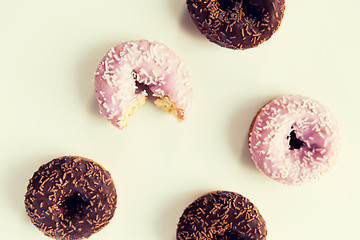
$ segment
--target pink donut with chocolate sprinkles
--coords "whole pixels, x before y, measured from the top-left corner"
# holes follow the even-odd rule
[[[342,136],[339,125],[334,116],[330,113],[329,109],[319,102],[306,97],[295,95],[277,97],[261,108],[255,117],[251,125],[249,133],[249,147],[252,158],[258,169],[271,178],[282,183],[294,185],[312,181],[316,179],[328,172],[335,164],[338,160],[342,144]]]
[[[71,156],[64,156],[53,160],[41,166],[34,174],[30,180],[25,197],[25,207],[28,215],[34,225],[46,235],[55,239],[68,240],[74,240],[86,238],[99,231],[109,223],[113,216],[116,208],[116,202],[117,198],[115,186],[109,172],[97,163],[89,159]]]
[[[110,49],[100,63],[97,68],[94,79],[96,96],[99,104],[99,110],[113,125],[121,129],[127,126],[128,119],[134,112],[137,109],[146,103],[148,94],[155,98],[154,104],[161,109],[173,114],[179,122],[183,121],[187,116],[192,102],[192,88],[191,77],[188,69],[180,58],[164,44],[145,40],[138,40],[124,42]]]
[[[185,209],[179,221],[177,228],[177,240],[203,240],[207,239],[218,240],[265,240],[267,235],[266,222],[255,205],[246,198],[238,193],[226,191],[215,191],[204,195],[198,198]]]
[[[197,27],[207,39],[223,47],[234,49],[246,49],[255,47],[267,40],[278,30],[284,15],[285,7],[285,0],[187,0],[187,4],[189,13]]]

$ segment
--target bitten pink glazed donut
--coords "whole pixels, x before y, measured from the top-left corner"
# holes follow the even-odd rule
[[[316,179],[329,171],[334,165],[338,159],[341,148],[341,133],[337,122],[334,117],[324,105],[306,97],[295,95],[297,96],[284,96],[276,98],[261,108],[255,117],[251,125],[249,133],[249,147],[252,158],[258,168],[268,176],[277,181],[287,184],[299,184]]]
[[[127,126],[128,117],[137,109],[141,106],[146,103],[148,93],[144,90],[139,90],[139,87],[147,88],[155,98],[154,102],[156,106],[174,115],[180,122],[187,117],[192,101],[192,85],[189,71],[179,57],[163,44],[156,42],[152,42],[145,40],[139,40],[124,42],[110,49],[100,63],[97,68],[94,79],[96,96],[99,104],[99,110],[113,125],[121,129]]]

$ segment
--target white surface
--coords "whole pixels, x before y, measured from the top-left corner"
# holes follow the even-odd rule
[[[117,187],[118,201],[116,213],[110,224],[90,239],[175,240],[176,224],[185,207],[202,194],[215,190],[228,190],[241,193],[257,205],[267,222],[268,240],[337,239],[357,239],[360,212],[359,135],[359,59],[360,49],[358,43],[360,18],[358,12],[360,0],[336,0],[288,0],[284,19],[280,28],[270,40],[253,50],[237,51],[221,48],[205,39],[194,26],[187,13],[184,0],[165,0],[139,1],[111,0],[97,1],[14,0],[1,3],[0,22],[1,117],[0,220],[1,239],[48,239],[32,225],[25,212],[23,202],[28,180],[41,164],[63,155],[79,155],[96,160],[111,172]],[[337,117],[344,131],[345,142],[342,157],[334,169],[322,180],[298,187],[288,186],[275,182],[258,171],[252,162],[246,145],[248,128],[254,115],[260,107],[274,97],[285,94],[300,94],[319,100],[330,108]],[[189,120],[179,125],[173,117],[148,104],[136,112],[129,122],[129,127],[122,131],[115,128],[98,113],[93,88],[93,75],[99,62],[108,49],[120,42],[133,39],[148,39],[163,42],[181,57],[192,71],[194,86],[194,102]]]

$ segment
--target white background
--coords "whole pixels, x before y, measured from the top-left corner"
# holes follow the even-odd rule
[[[23,201],[28,181],[40,165],[62,155],[78,155],[96,160],[110,171],[117,187],[118,198],[117,209],[111,223],[90,239],[175,240],[177,222],[185,207],[202,194],[215,190],[235,191],[247,197],[256,205],[267,222],[268,240],[339,239],[357,239],[358,233],[360,192],[359,125],[359,53],[360,0],[288,0],[281,27],[270,40],[256,48],[243,51],[235,51],[219,47],[203,37],[192,22],[187,12],[184,0],[105,0],[101,1],[77,0],[13,0],[0,2],[0,95],[1,105],[0,228],[0,239],[49,239],[33,226],[26,214]],[[256,169],[250,157],[247,145],[247,132],[252,119],[260,107],[277,95],[300,94],[318,100],[330,108],[342,126],[345,141],[342,156],[335,168],[321,180],[300,186],[288,186],[275,182]],[[178,124],[174,117],[159,110],[150,103],[139,109],[131,119],[126,130],[117,130],[98,113],[93,84],[93,76],[99,62],[108,49],[125,40],[145,39],[161,41],[181,57],[192,72],[194,87],[194,102],[188,121]]]

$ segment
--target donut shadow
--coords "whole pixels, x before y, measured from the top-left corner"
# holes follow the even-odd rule
[[[41,156],[35,157],[29,157],[27,162],[22,161],[16,166],[12,169],[9,180],[6,184],[5,188],[9,199],[11,203],[17,213],[21,214],[24,220],[27,216],[24,203],[25,197],[30,178],[32,178],[33,174],[41,165],[46,162],[42,159],[46,159],[45,156]]]
[[[177,195],[172,199],[176,199],[167,205],[162,208],[159,212],[160,212],[156,226],[155,226],[159,235],[159,239],[175,240],[177,239],[176,235],[177,225],[182,214],[186,207],[202,195],[206,193],[206,191],[192,191],[181,195]]]
[[[257,171],[256,167],[252,160],[248,145],[248,138],[250,126],[257,112],[262,105],[261,102],[266,103],[266,100],[260,102],[260,104],[247,104],[241,105],[233,115],[230,122],[228,132],[228,138],[230,146],[232,151],[240,162],[244,166],[255,171]],[[258,102],[260,101],[258,99],[257,99],[247,101],[251,103]]]
[[[95,95],[94,80],[94,76],[97,67],[103,57],[109,49],[118,43],[106,43],[104,44],[100,45],[93,48],[92,51],[86,52],[83,57],[79,60],[79,64],[77,68],[78,70],[76,76],[78,80],[77,92],[80,97],[81,101],[86,103],[86,108],[92,115],[97,117],[99,119],[103,119],[99,112],[98,103]]]
[[[201,33],[199,29],[197,28],[190,15],[188,12],[187,8],[184,8],[181,17],[180,22],[180,26],[184,31],[186,33],[199,39],[205,40],[206,39]]]
[[[182,30],[187,34],[198,38],[203,40],[206,39],[197,28],[190,15],[187,8],[186,1],[173,0],[169,0],[170,7],[172,10],[174,15],[179,16],[179,25]]]

